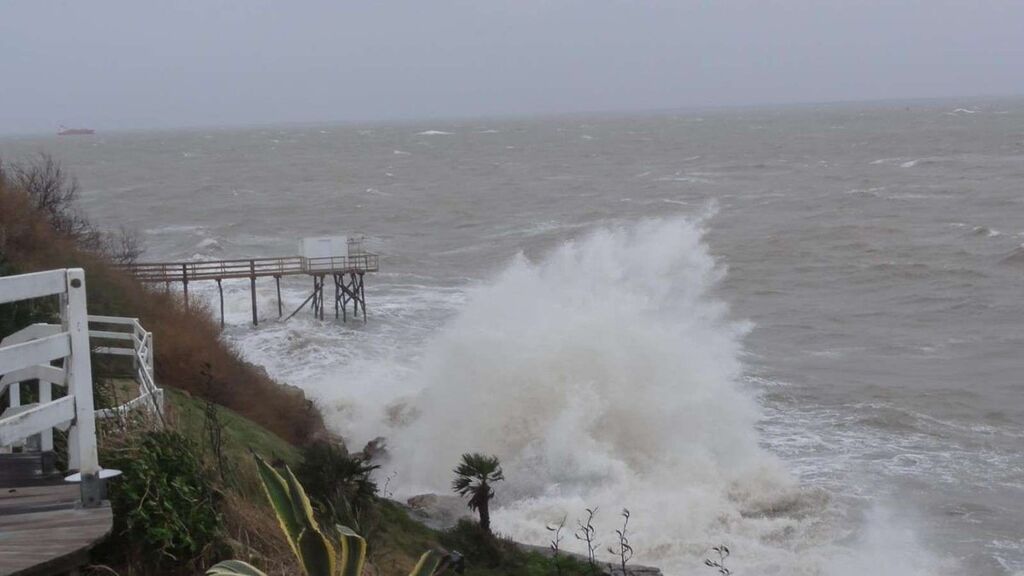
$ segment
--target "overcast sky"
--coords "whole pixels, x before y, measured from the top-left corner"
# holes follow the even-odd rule
[[[0,0],[0,133],[51,132],[60,124],[107,129],[320,121],[352,121],[543,113],[644,110],[698,106],[926,97],[1024,94],[1024,0],[648,0],[158,0]]]

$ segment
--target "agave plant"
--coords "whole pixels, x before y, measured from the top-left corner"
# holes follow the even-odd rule
[[[267,496],[275,512],[285,536],[306,576],[361,576],[365,561],[367,545],[365,540],[349,528],[337,524],[325,533],[314,517],[312,507],[302,486],[289,468],[285,467],[283,476],[256,454],[257,468]],[[453,557],[438,550],[430,550],[422,555],[409,576],[429,576],[443,574],[453,567]],[[245,562],[237,560],[228,560],[216,564],[207,571],[207,576],[266,576],[262,571]]]

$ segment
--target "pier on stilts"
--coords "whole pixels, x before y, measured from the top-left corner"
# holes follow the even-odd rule
[[[288,276],[306,276],[312,278],[312,291],[309,297],[285,319],[289,319],[308,305],[316,318],[323,320],[332,291],[325,289],[329,278],[333,288],[333,305],[336,318],[348,321],[348,309],[351,304],[353,318],[361,317],[366,322],[365,274],[379,271],[379,255],[362,251],[361,241],[343,240],[347,245],[348,255],[318,255],[315,249],[303,250],[306,255],[280,257],[240,259],[212,261],[137,263],[124,267],[139,280],[146,283],[163,284],[169,289],[172,284],[181,284],[185,305],[189,306],[189,287],[192,282],[215,281],[218,288],[221,327],[224,327],[224,304],[223,281],[233,279],[249,279],[253,326],[258,325],[256,283],[259,278],[273,278],[276,285],[278,317],[284,318],[284,309],[281,297],[281,278]],[[306,239],[304,246],[311,241],[334,240],[332,246],[337,247],[338,239]]]

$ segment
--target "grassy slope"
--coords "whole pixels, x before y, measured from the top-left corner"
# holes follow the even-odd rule
[[[280,460],[291,466],[295,466],[301,459],[298,449],[258,424],[227,408],[218,406],[218,417],[223,427],[222,435],[225,454],[232,460],[239,463],[251,460],[250,450],[255,451],[271,461]],[[198,445],[209,445],[209,440],[203,437],[206,426],[206,401],[182,391],[168,388],[165,394],[178,430],[195,441]]]
[[[447,535],[427,527],[411,518],[402,506],[394,502],[382,499],[378,505],[376,519],[366,529],[370,545],[369,559],[382,576],[405,576],[425,550],[444,544],[473,556],[468,550],[474,543],[464,538]],[[301,459],[300,451],[261,426],[228,409],[219,408],[219,417],[223,425],[224,452],[234,468],[249,466],[251,462],[250,449],[269,459],[278,459],[293,466]],[[483,562],[470,562],[465,573],[469,576],[547,576],[555,573],[551,560],[540,553],[515,550],[510,546],[502,546],[503,557],[490,567]],[[176,390],[167,390],[167,399],[170,414],[177,429],[201,445],[208,446],[210,441],[205,437],[206,401]],[[578,562],[564,560],[562,574],[566,576],[582,575],[586,573]],[[265,514],[271,513],[261,493],[250,489],[249,501],[259,501],[258,508]],[[276,530],[277,526],[269,523],[268,528]]]

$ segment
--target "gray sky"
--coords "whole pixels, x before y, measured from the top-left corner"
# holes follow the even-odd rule
[[[60,124],[108,129],[315,121],[353,121],[486,115],[639,110],[697,106],[924,97],[1024,94],[1024,1],[1020,0],[673,0],[166,0],[0,0],[0,133],[51,132]]]

